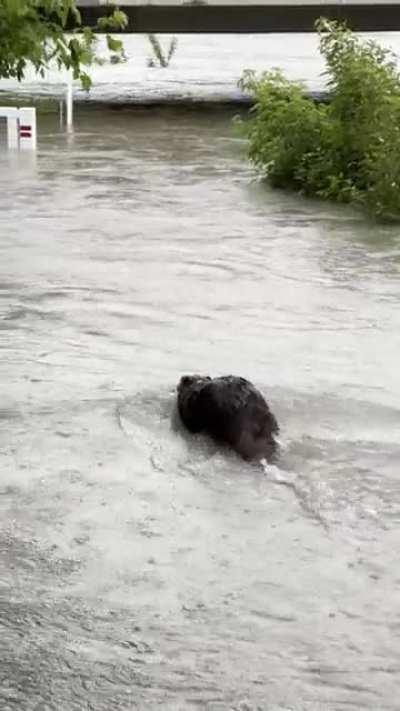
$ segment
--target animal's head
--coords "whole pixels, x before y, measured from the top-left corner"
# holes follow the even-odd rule
[[[205,383],[212,381],[210,376],[204,376],[197,374],[192,375],[188,375],[182,376],[179,383],[177,387],[177,391],[180,395],[186,392],[193,391],[197,391],[201,389]]]

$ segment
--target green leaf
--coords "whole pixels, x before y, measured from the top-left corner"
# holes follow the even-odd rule
[[[16,78],[19,82],[24,78],[27,67],[31,64],[41,76],[54,64],[60,69],[72,69],[74,76],[80,80],[84,88],[88,89],[91,83],[87,72],[81,69],[96,62],[96,53],[97,39],[92,29],[82,26],[80,13],[76,5],[76,0],[0,0],[0,78]],[[104,19],[104,26],[109,29],[123,29],[127,24],[126,15],[118,10],[114,10],[112,14]],[[123,56],[123,47],[121,41],[111,39],[111,50]],[[66,35],[65,28],[71,16],[78,28]],[[98,24],[102,26],[102,19]]]
[[[108,34],[106,38],[107,42],[107,46],[110,51],[115,52],[121,52],[123,48],[123,44],[122,41],[116,39],[109,35]]]
[[[83,90],[89,91],[92,85],[92,83],[91,79],[89,75],[85,73],[81,73],[80,75],[80,79],[82,86]]]

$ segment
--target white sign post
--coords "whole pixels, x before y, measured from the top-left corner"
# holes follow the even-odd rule
[[[67,79],[66,98],[66,127],[68,132],[71,132],[73,129],[73,85],[72,76],[70,72]]]
[[[9,149],[33,151],[37,148],[36,111],[36,109],[31,107],[22,108],[14,107],[0,107],[0,118],[6,118],[7,124],[7,144]]]

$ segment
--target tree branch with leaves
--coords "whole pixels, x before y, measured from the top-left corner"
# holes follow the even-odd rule
[[[128,23],[126,15],[116,8],[112,13],[99,19],[96,28],[84,27],[75,0],[0,0],[0,78],[14,78],[19,81],[23,79],[27,69],[31,64],[38,74],[43,77],[47,69],[53,66],[71,71],[73,78],[79,80],[85,89],[89,89],[92,83],[87,68],[95,61],[96,51],[96,29],[105,33],[108,49],[116,56],[123,55],[123,43],[111,36],[110,32],[123,29]],[[72,20],[75,29],[69,32]]]

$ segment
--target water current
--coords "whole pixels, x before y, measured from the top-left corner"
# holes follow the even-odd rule
[[[270,190],[259,183],[246,160],[242,140],[234,135],[230,113],[162,110],[110,111],[79,110],[73,137],[59,131],[56,116],[41,117],[38,155],[0,154],[0,434],[1,456],[0,501],[0,706],[3,711],[106,711],[138,709],[269,711],[398,711],[400,666],[399,528],[400,390],[400,234],[398,228],[369,223],[357,212]],[[278,465],[267,470],[246,464],[200,437],[189,437],[180,429],[174,410],[176,382],[184,372],[233,373],[249,377],[263,390],[280,422],[283,447]]]

